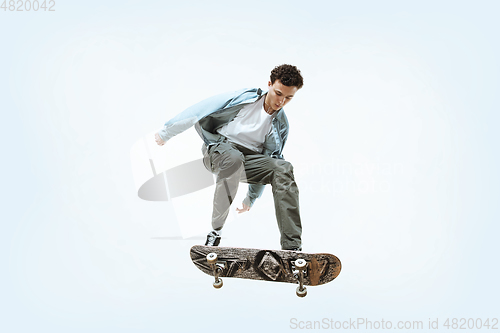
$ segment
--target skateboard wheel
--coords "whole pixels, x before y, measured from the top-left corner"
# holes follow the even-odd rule
[[[207,260],[209,264],[214,264],[216,263],[218,258],[216,253],[209,253],[206,257]]]
[[[300,297],[305,297],[307,294],[307,290],[304,286],[303,290],[300,290],[300,287],[297,287],[296,292],[297,296]]]
[[[300,270],[302,270],[307,266],[307,262],[303,259],[297,259],[295,262],[295,267]]]
[[[219,289],[223,286],[223,280],[219,278],[218,281],[214,282],[213,284],[214,288]]]

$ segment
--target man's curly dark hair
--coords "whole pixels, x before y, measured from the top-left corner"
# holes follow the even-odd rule
[[[270,79],[272,85],[278,79],[283,85],[288,86],[294,86],[298,87],[298,89],[302,88],[303,84],[303,79],[300,73],[296,66],[291,65],[287,64],[282,64],[284,65],[276,66],[271,72]]]

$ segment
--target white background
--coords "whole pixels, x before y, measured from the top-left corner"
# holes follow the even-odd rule
[[[303,321],[365,319],[375,321],[421,320],[427,329],[429,319],[439,318],[440,330],[446,318],[499,318],[498,218],[499,184],[498,134],[499,50],[498,1],[288,1],[91,1],[55,2],[55,12],[0,11],[0,92],[2,163],[0,326],[4,332],[214,332],[292,331],[290,318]],[[283,155],[294,164],[300,194],[305,252],[330,252],[340,257],[343,267],[338,279],[325,286],[310,287],[308,297],[299,300],[292,285],[226,279],[221,290],[212,289],[212,278],[199,271],[189,259],[189,248],[203,238],[182,240],[171,204],[138,199],[129,156],[132,144],[187,107],[214,94],[246,87],[266,87],[271,68],[284,62],[300,67],[306,83],[286,109],[292,129]],[[279,240],[270,188],[249,212],[226,225],[222,245],[279,248]],[[201,157],[199,137],[192,128],[175,139],[195,158]]]

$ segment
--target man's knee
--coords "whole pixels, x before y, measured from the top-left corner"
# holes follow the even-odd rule
[[[293,174],[293,166],[290,162],[283,160],[277,160],[276,165],[276,171],[286,174]]]
[[[221,171],[228,172],[231,174],[238,170],[244,163],[245,159],[243,154],[237,150],[233,149],[231,149],[223,152],[221,157],[220,170]]]
[[[243,164],[244,160],[245,160],[244,155],[240,152],[236,150],[232,150],[230,151],[229,151],[226,158],[227,158],[227,161],[228,165],[239,165]]]

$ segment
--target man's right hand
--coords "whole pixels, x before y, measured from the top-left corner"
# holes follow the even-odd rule
[[[159,135],[157,132],[155,135],[155,139],[156,143],[160,146],[163,146],[165,143]]]

